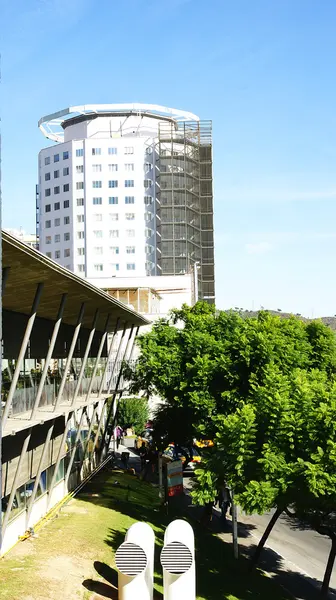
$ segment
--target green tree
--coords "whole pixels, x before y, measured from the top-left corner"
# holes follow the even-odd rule
[[[147,398],[139,398],[135,397],[133,398],[121,398],[118,404],[118,424],[124,429],[129,427],[133,427],[136,434],[140,434],[144,429],[145,425],[148,420],[149,414]]]

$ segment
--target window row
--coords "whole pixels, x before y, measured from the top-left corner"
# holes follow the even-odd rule
[[[56,234],[54,237],[54,241],[55,243],[59,243],[61,240],[61,236],[60,234]],[[46,244],[51,244],[52,242],[52,236],[48,235],[50,236],[46,236],[45,241]],[[68,232],[66,233],[64,233],[64,241],[69,241],[70,239],[70,233]]]
[[[54,257],[56,260],[61,258],[61,252],[60,250],[56,250],[54,254]],[[70,257],[70,249],[68,248],[69,249],[64,249],[63,254],[64,257]],[[50,252],[46,252],[46,256],[47,256],[50,258],[52,258],[52,253]]]
[[[60,154],[58,153],[53,155],[53,162],[55,163],[59,162],[60,158]],[[62,155],[63,156],[63,160],[65,160],[69,159],[70,153],[69,155],[69,151],[64,151]],[[49,156],[44,158],[44,163],[46,166],[50,164],[51,162],[51,157]]]
[[[61,219],[60,218],[56,218],[55,220],[54,218],[54,226],[60,226]],[[68,217],[64,217],[64,225],[69,225],[70,223],[70,217],[66,216]],[[51,220],[46,220],[45,223],[45,227],[47,228],[51,228]]]
[[[113,221],[119,221],[119,214],[117,213],[108,213],[108,218]],[[94,214],[93,215],[93,220],[96,221],[103,221],[103,214],[101,213],[96,213]],[[125,219],[130,221],[131,220],[135,220],[135,213],[125,213]],[[77,217],[77,221],[80,222],[84,222],[84,215],[78,215]]]
[[[70,190],[70,184],[64,184],[63,187],[63,192],[69,192]],[[60,193],[60,186],[55,186],[53,189],[53,193],[56,195]],[[45,197],[50,197],[51,195],[51,188],[46,188],[45,191]]]
[[[70,204],[70,202],[69,200],[65,200],[64,202],[63,200],[63,208],[69,208]],[[45,212],[47,213],[51,211],[51,204],[46,204],[45,207]],[[60,210],[60,202],[56,202],[55,204],[54,202],[54,210]]]
[[[117,230],[109,230],[109,237],[112,238],[119,238],[119,230],[115,229]],[[93,230],[93,233],[94,237],[99,238],[103,238],[103,230]],[[125,232],[126,237],[135,237],[135,230],[133,229],[127,229]],[[84,239],[85,235],[84,231],[78,231],[77,234],[77,238],[80,239]]]
[[[115,263],[111,263],[108,267],[108,271],[110,269],[113,271],[119,271],[119,264]],[[94,270],[98,272],[100,272],[104,271],[104,265],[102,264],[94,264]],[[135,263],[127,263],[126,265],[126,269],[129,270],[135,270],[136,266],[135,267]],[[78,270],[82,273],[85,269],[84,265],[78,264]],[[107,270],[105,266],[105,271]]]
[[[125,196],[124,200],[125,204],[135,204],[135,197],[133,196]],[[114,196],[115,197],[109,197],[108,200],[109,205],[118,205],[119,203],[119,198]],[[102,205],[103,203],[103,198],[101,197],[93,197],[92,201],[94,206],[95,205]],[[84,198],[77,198],[76,201],[77,206],[84,206],[85,202],[84,203]]]
[[[63,167],[63,176],[68,176],[69,174],[69,167],[65,167],[64,169]],[[60,176],[60,172],[59,170],[55,170],[53,174],[54,179],[61,177]],[[45,181],[50,181],[51,179],[51,172],[47,172],[46,174],[45,172]]]

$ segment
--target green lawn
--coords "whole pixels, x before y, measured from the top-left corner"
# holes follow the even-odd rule
[[[165,526],[173,517],[165,514],[159,505],[156,488],[122,472],[105,472],[96,477],[79,497],[63,508],[60,515],[39,531],[38,537],[20,543],[0,561],[0,599],[23,600],[69,600],[76,599],[91,600],[105,598],[117,599],[117,574],[114,567],[114,553],[124,538],[125,532],[134,521],[146,521],[152,525],[156,535],[155,600],[162,598],[162,577],[159,558]],[[288,600],[288,596],[269,578],[258,572],[247,574],[247,563],[244,558],[236,562],[232,556],[232,547],[209,532],[204,531],[197,523],[193,523],[196,541],[197,600],[253,600],[257,599]]]

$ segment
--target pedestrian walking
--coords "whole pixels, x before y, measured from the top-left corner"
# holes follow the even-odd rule
[[[224,524],[226,524],[227,520],[227,512],[232,503],[230,491],[227,485],[226,481],[225,481],[220,485],[218,493],[218,503],[221,510],[221,518]]]

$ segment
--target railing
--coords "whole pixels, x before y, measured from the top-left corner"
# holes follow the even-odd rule
[[[38,385],[34,386],[20,388],[15,390],[11,407],[10,416],[15,416],[32,410],[34,405],[38,387]],[[46,384],[43,389],[39,404],[39,408],[55,405],[58,394],[60,383],[55,381],[53,384]],[[68,380],[65,384],[61,400],[61,404],[72,402],[77,384],[77,380]],[[78,393],[78,398],[86,395],[88,391],[91,380],[92,377],[82,378]],[[97,376],[93,380],[91,391],[91,396],[98,393],[101,380],[101,376]]]

